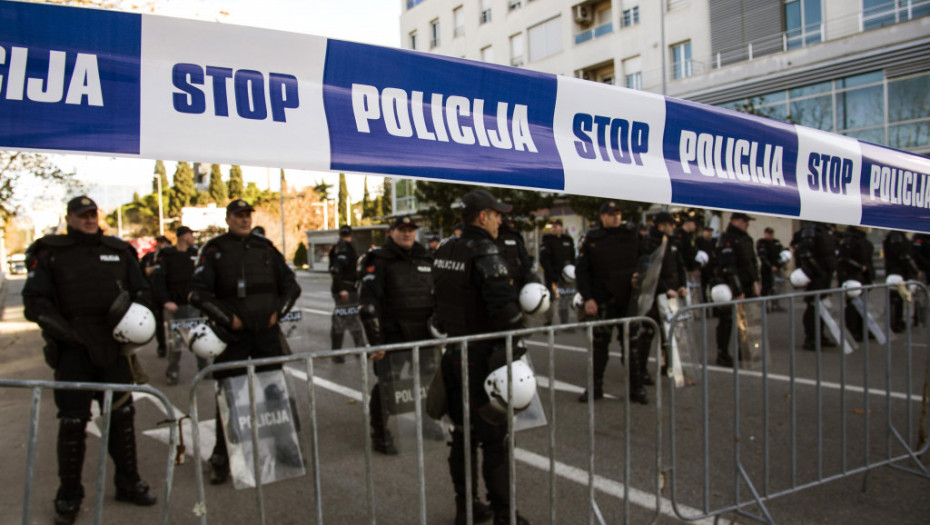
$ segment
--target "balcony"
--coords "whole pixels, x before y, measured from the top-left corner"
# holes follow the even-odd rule
[[[613,32],[613,25],[611,21],[602,25],[577,34],[575,36],[575,45],[576,45],[595,39]]]

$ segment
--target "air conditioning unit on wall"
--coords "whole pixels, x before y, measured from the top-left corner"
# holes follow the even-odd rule
[[[580,25],[585,26],[591,24],[593,21],[593,10],[590,5],[584,4],[581,4],[574,6],[574,21]]]

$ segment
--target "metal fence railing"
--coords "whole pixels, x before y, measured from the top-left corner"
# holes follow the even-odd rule
[[[732,513],[765,523],[775,523],[765,502],[856,474],[865,474],[884,465],[929,478],[930,474],[918,457],[927,451],[926,426],[928,344],[914,344],[915,322],[927,326],[926,308],[915,317],[915,302],[926,304],[927,286],[913,281],[906,284],[911,300],[902,300],[905,328],[893,335],[892,301],[897,301],[898,287],[883,284],[862,287],[862,301],[847,304],[844,288],[740,300],[725,303],[696,305],[680,310],[670,321],[671,326],[693,323],[697,349],[690,364],[694,380],[701,385],[699,396],[681,397],[670,387],[669,408],[670,463],[667,469],[675,513],[684,520],[697,520]],[[707,371],[713,368],[708,350],[713,339],[708,332],[709,317],[727,308],[735,320],[741,309],[755,304],[761,313],[760,357],[752,366],[745,355],[741,361],[737,352],[744,351],[735,321],[729,336],[737,371],[725,378],[730,384],[713,381]],[[814,308],[815,345],[799,351],[795,335],[800,324],[795,318],[804,301]],[[851,334],[844,327],[847,309],[856,308],[863,321],[861,333]],[[713,409],[724,397],[734,409],[724,414]],[[788,306],[786,313],[769,313],[769,306],[777,301]],[[803,360],[816,371],[808,378],[798,371]],[[678,427],[685,422],[699,431],[683,437]],[[886,313],[876,323],[869,314],[883,308]],[[839,351],[828,350],[826,341],[837,344]],[[780,316],[778,330],[773,330],[772,319]],[[886,438],[880,451],[875,436]],[[913,390],[922,380],[921,395]],[[760,515],[748,512],[746,508],[757,508]],[[699,415],[689,420],[685,414],[693,412]],[[923,333],[930,345],[930,329]],[[742,487],[747,487],[750,495],[743,497]],[[831,313],[839,316],[829,325]],[[884,412],[884,417],[874,417],[876,411]],[[711,413],[718,427],[711,427]],[[828,331],[838,338],[830,342]]]
[[[26,460],[26,475],[23,500],[22,523],[28,525],[32,524],[32,490],[35,473],[36,455],[36,446],[39,435],[40,407],[43,390],[77,390],[103,392],[101,408],[101,432],[96,479],[94,523],[98,525],[103,524],[103,514],[110,421],[113,401],[113,392],[139,393],[152,395],[161,403],[170,423],[168,455],[164,481],[164,492],[162,500],[162,513],[161,524],[167,525],[175,463],[175,447],[178,441],[177,428],[173,423],[176,417],[172,404],[163,393],[151,387],[109,383],[63,382],[32,380],[18,380],[0,379],[0,389],[7,388],[32,389],[30,418]]]

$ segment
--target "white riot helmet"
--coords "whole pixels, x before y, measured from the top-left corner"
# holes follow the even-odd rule
[[[584,301],[583,297],[580,293],[576,293],[573,297],[572,303],[572,307],[578,310],[582,309],[584,306]]]
[[[707,252],[703,250],[698,250],[697,254],[696,254],[694,260],[702,266],[706,265],[709,262],[710,258]]]
[[[902,276],[898,274],[889,274],[886,279],[886,284],[891,285],[897,285],[905,281]]]
[[[145,345],[155,336],[156,324],[155,317],[152,311],[148,308],[141,304],[133,302],[128,307],[112,331],[113,338],[121,343],[125,343],[137,345]]]
[[[514,413],[518,413],[528,408],[536,394],[537,383],[534,372],[524,360],[519,359],[512,362],[512,374],[514,379],[512,404]],[[505,365],[489,373],[484,383],[485,390],[490,400],[490,404],[496,411],[506,414],[507,410],[508,378],[508,369]]]
[[[550,291],[543,285],[539,283],[528,283],[521,290],[519,296],[519,301],[522,308],[525,313],[530,314],[544,313],[549,309],[550,303]]]
[[[732,291],[728,285],[724,284],[718,284],[713,286],[711,290],[711,295],[712,301],[716,303],[725,302],[731,301],[733,297],[732,295]]]
[[[810,279],[801,268],[796,268],[790,275],[789,279],[792,285],[796,288],[802,288],[807,286],[811,282]]]
[[[786,264],[792,261],[794,259],[790,250],[783,250],[779,255],[779,262],[782,264]]]
[[[862,293],[862,283],[856,280],[847,280],[842,283],[842,288],[846,290],[846,294],[848,298],[853,299],[859,297]]]
[[[566,281],[570,282],[574,282],[576,277],[576,267],[572,264],[568,264],[563,267],[562,272],[562,278]]]
[[[226,342],[220,339],[216,332],[207,324],[203,323],[197,325],[191,330],[190,335],[189,345],[192,352],[199,357],[204,358],[215,358],[224,352],[227,346]]]

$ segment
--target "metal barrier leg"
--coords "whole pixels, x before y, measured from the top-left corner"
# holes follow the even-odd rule
[[[25,483],[23,506],[23,525],[29,525],[31,522],[31,512],[32,486],[35,468],[36,446],[38,431],[39,416],[41,396],[41,389],[35,386],[32,393],[29,436],[28,441],[26,478]]]

